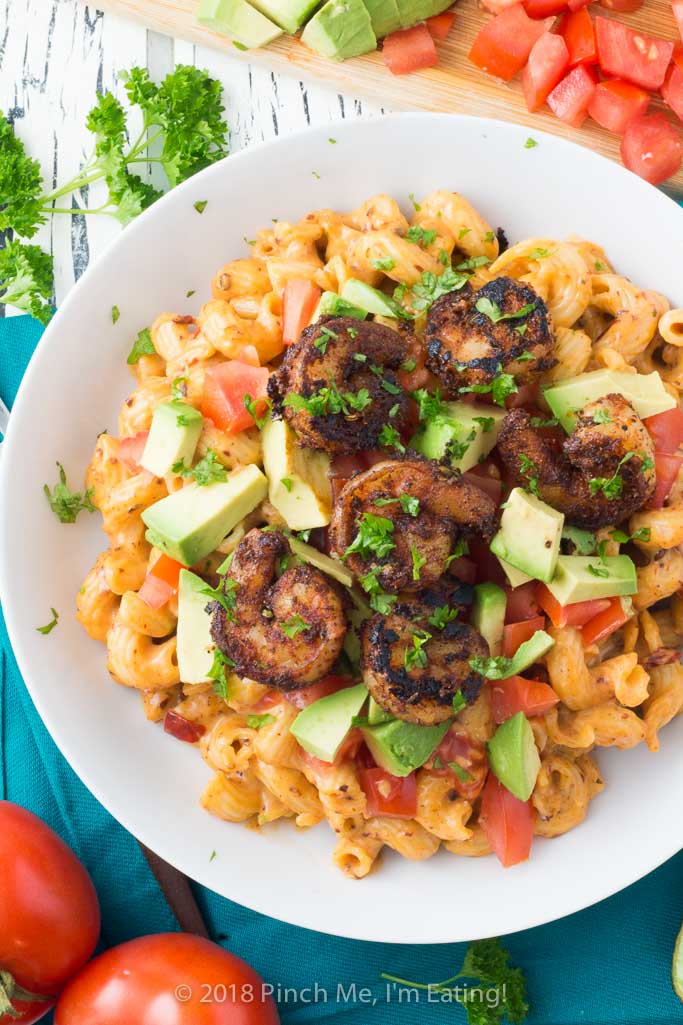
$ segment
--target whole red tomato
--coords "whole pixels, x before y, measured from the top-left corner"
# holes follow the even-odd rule
[[[96,892],[86,871],[66,844],[43,822],[25,809],[6,801],[0,801],[0,979],[0,1025],[28,1025],[42,1017],[52,1005],[63,985],[91,956],[99,936],[100,916]],[[10,1006],[20,1017],[8,1012]]]
[[[172,933],[147,936],[133,940],[111,949],[91,961],[64,989],[58,1001],[55,1014],[55,1025],[202,1025],[279,1025],[278,1014],[261,978],[248,964],[210,941],[190,934]]]

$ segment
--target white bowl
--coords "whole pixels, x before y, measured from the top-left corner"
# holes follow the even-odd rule
[[[591,805],[586,822],[559,840],[536,842],[529,863],[504,871],[495,858],[459,859],[445,853],[417,865],[388,853],[379,870],[362,882],[347,881],[331,864],[333,834],[325,825],[303,834],[286,822],[259,833],[210,817],[197,802],[210,773],[197,753],[144,720],[138,694],[114,684],[106,672],[104,647],[88,638],[73,617],[75,595],[96,554],[105,547],[98,516],[82,514],[75,526],[60,525],[40,490],[56,477],[55,460],[63,461],[71,483],[80,482],[98,431],[116,431],[116,413],[132,385],[124,362],[135,334],[162,310],[195,311],[209,296],[210,279],[219,265],[245,252],[244,241],[276,217],[292,221],[320,206],[346,211],[374,193],[385,192],[409,208],[408,197],[443,187],[464,193],[494,226],[503,225],[510,240],[578,234],[602,243],[619,270],[683,307],[683,212],[661,193],[611,162],[575,145],[535,131],[538,147],[526,149],[528,129],[494,121],[416,113],[337,125],[301,134],[233,156],[171,192],[128,228],[76,285],[46,332],[29,367],[13,411],[1,467],[0,591],[18,663],[40,714],[70,764],[105,807],[142,842],[198,882],[259,912],[305,927],[365,940],[423,943],[472,939],[543,924],[607,897],[652,870],[682,846],[683,716],[664,730],[661,753],[602,751],[598,754],[608,787]],[[62,614],[57,628],[46,638],[35,633],[52,605]],[[121,319],[112,327],[111,305],[120,307]],[[196,200],[208,201],[203,216],[192,207]]]

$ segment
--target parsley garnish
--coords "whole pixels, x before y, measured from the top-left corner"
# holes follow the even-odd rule
[[[52,619],[50,622],[43,626],[36,628],[37,632],[46,635],[50,633],[56,626],[58,622],[59,616],[58,612],[53,608],[50,609],[52,615]]]
[[[486,316],[495,324],[502,321],[513,320],[529,315],[536,307],[535,302],[526,304],[517,311],[512,313],[504,314],[496,303],[485,296],[481,296],[475,303],[475,307],[477,311]]]
[[[458,236],[458,240],[461,241],[471,232],[471,228],[467,227],[464,227],[459,230]]]
[[[448,761],[448,766],[458,779],[460,781],[464,783],[472,781],[474,777],[466,770],[456,762],[452,761]]]
[[[484,255],[479,255],[481,256],[472,257],[455,266],[457,271],[473,271],[490,263],[490,259]]]
[[[397,429],[388,424],[384,424],[381,429],[378,436],[378,442],[382,447],[393,448],[401,453],[405,453],[405,448],[400,439],[400,435]]]
[[[529,255],[529,258],[533,260],[538,260],[546,258],[550,256],[550,252],[546,248],[538,247],[532,250]]]
[[[420,204],[416,202],[414,193],[410,193],[408,198],[409,198],[416,212],[420,212],[422,208]]]
[[[187,377],[178,377],[173,380],[171,389],[172,397],[175,399],[182,399],[186,397],[187,393]]]
[[[540,144],[536,140],[531,137],[528,137],[525,142],[524,147],[526,149],[531,149],[536,147]]]
[[[195,210],[200,214],[202,214],[206,208],[208,201],[206,200],[202,200],[200,201],[196,201],[193,205]]]
[[[394,395],[401,395],[402,389],[384,377],[383,371],[381,367],[374,365],[370,365],[369,368],[372,373],[380,380],[382,388],[389,394]]]
[[[391,271],[396,265],[396,261],[390,257],[386,257],[373,260],[371,262],[372,267],[380,271]]]
[[[487,244],[492,244],[495,239],[494,231],[490,230],[485,233],[484,240]]]
[[[418,413],[420,421],[428,421],[435,418],[444,412],[444,403],[442,402],[441,393],[438,389],[433,394],[424,389],[420,389],[411,393],[411,397],[418,403]]]
[[[305,621],[300,615],[295,614],[281,624],[281,631],[290,639],[294,638],[297,634],[310,628],[310,624]]]
[[[411,306],[418,312],[426,312],[436,300],[442,296],[463,288],[468,280],[467,274],[459,274],[451,268],[446,268],[440,276],[429,271],[425,271],[418,282],[411,287]]]
[[[594,267],[595,271],[599,273],[605,270],[605,267],[601,261],[597,260],[594,263]]]
[[[280,479],[282,484],[290,494],[293,486],[291,478],[284,477]]]
[[[400,368],[403,371],[409,373],[416,369],[417,364],[415,358],[410,358],[401,363]]]
[[[226,674],[226,669],[231,670],[235,669],[235,663],[219,649],[214,649],[213,661],[211,666],[207,673],[207,677],[213,681],[213,688],[215,693],[227,701],[229,696],[228,686]]]
[[[557,426],[559,422],[556,417],[552,417],[545,419],[541,417],[531,417],[530,422],[532,427],[541,428]]]
[[[418,225],[409,228],[405,236],[407,241],[418,244],[426,248],[433,244],[437,236],[436,230],[427,230]]]
[[[418,517],[420,506],[420,500],[415,496],[404,494],[397,499],[385,498],[379,498],[374,500],[374,504],[378,507],[382,507],[394,504],[399,503],[403,512],[414,517]]]
[[[467,393],[469,392],[483,394],[491,393],[493,400],[497,405],[504,406],[505,400],[508,396],[517,392],[518,388],[513,376],[507,373],[503,373],[500,363],[498,366],[498,372],[491,382],[487,384],[464,386],[457,389],[461,393]]]
[[[357,393],[347,392],[340,392],[334,382],[330,379],[330,386],[321,388],[306,398],[295,393],[289,393],[284,400],[284,405],[290,407],[296,411],[305,410],[312,416],[318,416],[342,413],[346,416],[350,416],[352,411],[363,411],[372,401],[368,389],[362,387]]]
[[[247,716],[246,721],[248,727],[258,731],[264,726],[268,725],[273,722],[275,722],[275,716],[269,713],[263,714],[251,714]]]
[[[428,631],[419,629],[413,632],[412,637],[412,648],[406,648],[404,655],[404,666],[407,671],[416,666],[423,669],[427,664],[428,658],[424,647],[432,636]]]
[[[608,410],[604,409],[597,409],[594,413],[592,419],[594,424],[608,424],[612,422],[612,418]]]
[[[209,448],[203,458],[196,463],[194,467],[187,467],[182,460],[172,465],[172,472],[183,478],[193,478],[197,486],[205,486],[217,482],[225,482],[228,478],[228,472],[225,466],[219,462],[217,454],[213,449]]]
[[[448,623],[456,619],[459,613],[458,608],[451,608],[446,604],[435,608],[433,612],[428,619],[428,623],[438,629],[443,630]]]
[[[390,614],[392,605],[396,602],[398,596],[385,593],[378,581],[379,568],[375,567],[368,573],[358,579],[363,589],[369,596],[370,607],[376,612],[386,616]]]
[[[620,460],[613,475],[609,478],[599,477],[589,479],[589,486],[590,494],[594,496],[600,492],[610,501],[617,499],[621,496],[623,489],[623,479],[619,472],[620,468],[636,454],[631,450]]]
[[[396,547],[393,537],[394,525],[392,521],[384,517],[369,513],[362,513],[358,523],[358,531],[354,540],[344,553],[343,558],[347,558],[350,554],[357,553],[362,559],[373,555],[380,559],[386,556]]]
[[[640,541],[649,542],[651,537],[651,528],[647,527],[642,527],[637,529],[630,535],[618,529],[611,532],[611,538],[620,544],[625,544],[631,541]]]
[[[596,550],[596,539],[594,534],[586,530],[570,525],[565,525],[562,531],[562,539],[570,541],[578,554],[585,555],[593,554]]]
[[[519,453],[520,470],[521,474],[526,478],[528,485],[527,490],[540,499],[540,494],[538,474],[539,473],[537,465],[524,453]]]
[[[320,351],[322,355],[326,354],[328,344],[332,340],[336,340],[338,337],[337,333],[325,326],[320,329],[320,334],[313,343],[313,346]]]
[[[112,324],[116,324],[120,317],[120,311],[118,306],[114,305],[111,308],[111,316]]]
[[[61,463],[56,463],[59,470],[59,479],[51,491],[48,485],[44,484],[43,489],[52,510],[62,523],[74,523],[81,511],[95,512],[96,508],[90,500],[94,490],[90,488],[83,493],[71,491],[68,486],[64,469]]]
[[[150,332],[148,328],[144,328],[139,333],[134,343],[126,362],[130,365],[137,364],[142,355],[155,355],[156,351],[152,341]]]
[[[413,581],[420,581],[420,572],[428,560],[425,556],[421,555],[416,546],[411,546],[412,574]]]
[[[180,427],[186,426],[192,423],[194,419],[189,413],[182,412],[176,415],[176,425]]]
[[[239,586],[237,581],[232,578],[226,577],[221,581],[218,587],[213,588],[207,585],[199,591],[212,601],[216,601],[222,608],[226,614],[227,619],[232,622],[236,622],[235,609],[236,611],[236,593]]]
[[[257,399],[253,399],[248,393],[244,395],[243,402],[245,408],[252,417],[257,428],[262,429],[268,418],[268,415],[272,406],[271,400],[267,396],[262,396]],[[261,405],[263,412],[260,415],[257,411]]]
[[[596,566],[590,563],[587,568],[590,573],[597,577],[605,578],[609,578],[609,569],[604,566]],[[603,557],[603,553],[600,553],[601,558]],[[604,546],[604,541],[600,543]]]
[[[495,417],[485,417],[479,416],[473,418],[474,422],[478,423],[480,427],[481,433],[487,433],[494,427],[495,421]]]
[[[444,267],[448,267],[451,263],[451,259],[447,251],[443,249],[441,249],[438,254],[438,260]]]
[[[476,672],[488,679],[504,679],[509,676],[514,663],[512,659],[502,655],[494,657],[476,657],[468,661],[470,667]]]

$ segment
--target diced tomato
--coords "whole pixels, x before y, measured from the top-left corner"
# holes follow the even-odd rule
[[[168,584],[174,591],[178,589],[180,572],[184,568],[181,563],[162,553],[150,568],[149,573],[159,579]]]
[[[587,647],[605,638],[625,624],[632,614],[625,609],[622,599],[613,596],[610,600],[610,606],[601,612],[583,626],[581,633],[583,645]]]
[[[678,26],[681,37],[683,40],[683,0],[672,0],[672,8],[674,16]]]
[[[426,25],[433,38],[440,41],[445,39],[449,33],[457,16],[454,11],[446,11],[426,19]]]
[[[487,494],[498,504],[502,494],[502,482],[499,476],[491,473],[491,468],[494,464],[482,464],[465,472],[462,476]]]
[[[504,656],[509,658],[514,655],[522,643],[530,639],[537,630],[543,630],[545,625],[545,619],[543,615],[519,622],[504,625],[503,644],[503,652]]]
[[[475,562],[477,569],[477,582],[492,582],[504,587],[507,583],[507,579],[498,559],[490,550],[488,543],[479,537],[474,537],[469,540],[470,557]]]
[[[286,283],[283,295],[283,343],[287,346],[297,342],[302,331],[310,322],[321,296],[321,290],[307,279],[293,278]]]
[[[432,67],[438,64],[438,56],[433,38],[425,24],[420,24],[411,28],[399,30],[388,35],[383,42],[382,55],[385,63],[393,75],[401,75]]]
[[[573,603],[563,606],[556,599],[544,583],[539,582],[534,585],[536,601],[548,616],[555,627],[569,626],[580,627],[600,612],[607,608],[609,604],[609,599],[596,599]]]
[[[646,418],[643,422],[653,440],[656,451],[664,453],[675,453],[683,441],[683,410],[677,406],[662,413]]]
[[[455,722],[451,726],[427,764],[428,768],[437,775],[446,776],[452,781],[453,787],[459,795],[468,800],[474,800],[482,790],[488,771],[488,761],[485,746],[473,738],[460,723]],[[459,766],[457,770],[453,770],[453,765]]]
[[[510,793],[491,772],[483,791],[479,821],[490,845],[505,868],[527,860],[530,854],[533,837],[533,818],[531,801],[523,802]]]
[[[647,504],[647,508],[660,509],[664,506],[676,481],[683,460],[682,456],[655,451],[656,486],[654,494]]]
[[[593,23],[587,8],[585,7],[575,12],[568,12],[562,19],[559,26],[559,31],[565,42],[569,56],[569,66],[573,67],[579,64],[597,64],[597,52],[595,34]]]
[[[683,156],[683,147],[679,133],[662,113],[643,115],[632,120],[627,126],[621,141],[621,154],[624,165],[630,170],[652,184],[660,184],[677,172],[680,168]]]
[[[538,19],[543,19],[551,16],[553,17],[561,13],[567,9],[568,4],[568,0],[522,0],[526,12],[531,18]]]
[[[520,3],[506,9],[484,25],[476,37],[469,53],[469,60],[487,73],[507,81],[513,78],[522,68],[526,62],[535,42],[552,25],[552,19],[537,21],[530,18]]]
[[[477,578],[477,564],[471,559],[465,556],[461,556],[450,563],[449,569],[451,573],[464,583],[474,583]]]
[[[600,5],[605,9],[612,11],[623,13],[628,13],[637,11],[642,7],[645,0],[599,0]]]
[[[683,121],[683,44],[678,44],[674,52],[674,57],[661,90],[661,95],[665,102],[681,121]]]
[[[367,815],[371,817],[380,816],[403,819],[413,819],[417,813],[417,796],[416,777],[414,772],[405,777],[397,777],[390,774],[380,767],[362,768],[358,770],[359,781],[367,799]]]
[[[586,116],[587,110],[598,80],[594,68],[583,65],[578,65],[552,90],[547,99],[547,103],[558,118],[574,127],[580,127]]]
[[[156,609],[160,608],[168,602],[173,595],[177,592],[180,572],[183,566],[163,553],[152,566],[146,576],[141,588],[138,592],[139,597],[149,606]]]
[[[148,431],[140,431],[130,437],[124,437],[119,440],[118,455],[118,459],[122,462],[131,473],[137,473],[141,470],[140,462],[147,440],[149,433]]]
[[[346,687],[352,686],[354,681],[348,677],[335,675],[330,675],[325,677],[319,682],[308,687],[285,692],[286,699],[297,708],[302,709],[320,699],[336,692]]]
[[[673,51],[673,43],[633,30],[621,22],[598,16],[595,22],[596,39],[600,66],[605,75],[629,80],[646,89],[657,90],[662,86]]]
[[[261,415],[265,409],[269,374],[267,367],[256,367],[237,360],[231,360],[209,367],[206,373],[201,406],[201,413],[220,429],[233,434],[254,426],[254,419],[244,406],[245,395],[255,401],[257,415]]]
[[[645,113],[650,101],[650,94],[632,83],[617,79],[598,83],[588,106],[588,113],[601,127],[621,135],[631,120]]]
[[[542,106],[549,94],[562,78],[568,66],[569,56],[566,44],[562,37],[554,33],[546,32],[536,42],[531,51],[528,62],[522,73],[522,85],[526,104],[529,111],[536,111]]]
[[[569,0],[568,4],[569,10],[575,11],[579,10],[583,7],[587,6],[592,0]]]
[[[559,702],[559,698],[551,686],[541,681],[526,679],[520,676],[516,676],[503,680],[494,682],[492,686],[492,709],[494,721],[501,724],[520,711],[529,717],[543,715],[555,706]]]
[[[206,731],[205,726],[199,723],[192,722],[173,710],[168,710],[164,718],[164,731],[179,740],[189,743],[195,743],[203,736]]]
[[[535,595],[536,584],[533,580],[523,585],[514,588],[506,588],[507,596],[505,615],[505,622],[514,623],[535,618],[539,616],[539,607]]]

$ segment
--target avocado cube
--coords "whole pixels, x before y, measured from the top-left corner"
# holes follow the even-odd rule
[[[620,394],[630,402],[639,417],[643,419],[676,407],[676,401],[666,390],[658,371],[647,374],[634,374],[605,369],[585,373],[563,381],[545,390],[544,396],[553,413],[568,434],[572,432],[575,422],[575,412],[590,403],[612,393]]]
[[[493,582],[478,584],[474,587],[474,598],[472,610],[472,623],[482,636],[488,643],[491,656],[495,657],[501,654],[506,610],[507,598],[504,590]]]
[[[490,768],[502,784],[516,797],[522,801],[528,801],[533,791],[541,767],[541,763],[532,728],[523,712],[519,712],[499,726],[487,746]]]
[[[216,549],[228,533],[266,497],[268,480],[256,465],[249,465],[230,475],[226,482],[217,482],[202,486],[191,484],[173,493],[144,510],[141,517],[147,528],[146,537],[149,542],[183,565],[190,566]]]
[[[245,0],[201,0],[196,19],[203,25],[222,35],[226,35],[248,48],[255,48],[265,46],[283,33],[281,29]]]
[[[203,418],[200,412],[188,404],[178,400],[161,403],[155,408],[149,433],[140,462],[142,467],[158,477],[164,477],[171,474],[173,466],[178,463],[191,465],[195,450],[203,425]]]
[[[294,34],[299,30],[319,4],[321,0],[251,0],[252,5],[259,11],[287,33]]]
[[[513,589],[531,581],[534,578],[523,572],[499,557],[497,557],[502,568],[510,585]]]
[[[552,580],[546,585],[561,606],[594,599],[633,594],[637,592],[637,576],[635,564],[627,555],[608,556],[601,559],[597,556],[559,556],[555,573]]]
[[[396,0],[400,19],[401,19],[401,27],[408,28],[446,10],[452,5],[452,0]]]
[[[391,714],[385,711],[375,700],[371,695],[369,702],[368,711],[368,725],[373,726],[391,721],[395,718]]]
[[[300,530],[328,526],[331,514],[331,487],[328,473],[330,458],[326,453],[302,448],[289,424],[283,419],[269,418],[264,424],[261,434],[264,468],[269,484],[269,500],[282,516],[290,529]]]
[[[210,632],[211,620],[206,608],[210,600],[204,592],[207,586],[205,581],[188,570],[182,569],[179,576],[177,638],[177,651],[178,669],[181,682],[188,684],[199,684],[209,682],[208,674],[213,662],[215,646]]]
[[[396,0],[363,0],[370,16],[375,35],[379,39],[396,31],[403,27]]]
[[[505,505],[501,519],[501,525],[490,546],[491,551],[501,559],[537,579],[548,582],[552,579],[557,562],[565,516],[522,488],[516,487],[512,491]]]
[[[482,405],[477,406],[458,401],[445,403],[443,411],[425,424],[411,440],[410,446],[429,458],[437,460],[448,458],[453,468],[464,472],[479,464],[495,446],[506,411]]]
[[[508,679],[513,676],[520,674],[542,658],[553,646],[556,641],[544,630],[537,630],[530,639],[522,643],[510,660],[506,670],[496,674],[496,679]]]
[[[362,727],[361,731],[368,747],[377,764],[393,775],[400,777],[407,776],[426,762],[442,740],[450,725],[450,721],[434,726],[421,726],[395,719],[376,726]]]
[[[325,315],[350,317],[360,320],[365,320],[367,316],[367,311],[363,310],[344,299],[336,293],[329,291],[323,292],[313,317],[311,321],[315,322]]]
[[[304,749],[315,757],[327,762],[332,762],[352,725],[352,721],[359,713],[369,695],[363,684],[345,688],[312,703],[302,710],[291,725],[290,732]]]
[[[394,299],[377,289],[357,279],[348,279],[342,289],[341,296],[345,300],[370,314],[387,317],[396,320],[400,315],[399,305]]]
[[[375,50],[377,46],[377,41],[367,9],[361,0],[328,0],[306,25],[300,40],[311,49],[325,57],[341,60]]]

